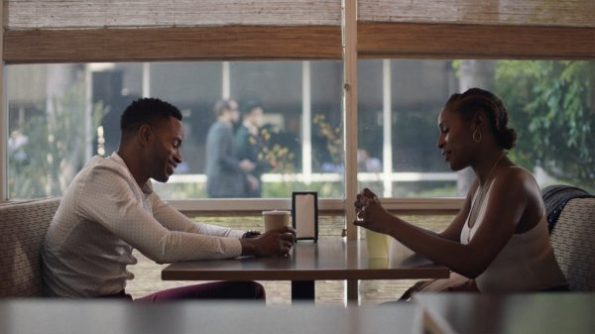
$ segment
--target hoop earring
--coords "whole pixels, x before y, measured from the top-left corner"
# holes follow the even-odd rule
[[[473,141],[476,143],[480,143],[482,139],[482,133],[476,128],[473,133],[472,136]]]

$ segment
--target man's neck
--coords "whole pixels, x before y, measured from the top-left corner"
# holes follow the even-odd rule
[[[228,127],[230,127],[232,126],[232,122],[229,118],[225,117],[219,117],[218,120],[218,122],[222,123]]]
[[[117,153],[122,159],[133,177],[138,185],[142,189],[147,182],[149,178],[148,176],[144,175],[143,170],[144,172],[143,164],[140,159],[134,157],[125,150],[119,149]]]

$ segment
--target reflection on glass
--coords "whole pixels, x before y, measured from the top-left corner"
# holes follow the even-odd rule
[[[238,169],[242,161],[248,160],[254,167],[241,170],[242,178],[237,180],[239,191],[231,193],[233,198],[259,197],[288,198],[292,191],[318,191],[321,197],[342,197],[342,115],[340,105],[342,63],[331,61],[308,62],[298,61],[282,61],[274,62],[255,61],[251,62],[183,62],[8,65],[9,137],[9,197],[26,198],[60,194],[88,159],[95,154],[106,156],[117,150],[120,137],[119,120],[125,107],[134,100],[143,96],[160,98],[174,104],[183,112],[186,137],[182,150],[183,162],[167,184],[155,184],[155,189],[162,197],[171,199],[208,198],[206,167],[210,157],[207,148],[207,135],[211,126],[218,121],[213,108],[219,99],[233,99],[238,105],[232,124],[230,159],[236,159]],[[334,137],[320,140],[320,130],[313,120],[314,116],[324,117],[332,123]],[[325,173],[320,166],[335,166]],[[256,106],[258,117],[252,116]]]
[[[359,62],[359,117],[358,178],[361,187],[367,186],[386,197],[422,197],[455,196],[465,194],[473,179],[473,173],[466,171],[455,172],[448,170],[436,147],[437,130],[435,118],[451,94],[475,86],[490,89],[500,96],[508,108],[512,125],[518,133],[517,147],[510,151],[509,156],[518,164],[534,172],[541,187],[554,183],[564,182],[595,190],[595,137],[592,133],[595,125],[592,100],[595,63],[586,61],[493,61],[376,60]]]
[[[9,130],[5,135],[8,145],[8,193],[10,198],[30,198],[61,194],[92,154],[108,155],[117,149],[119,141],[119,118],[124,108],[133,100],[142,96],[158,97],[177,105],[183,113],[186,136],[182,151],[184,162],[167,184],[155,184],[156,191],[166,199],[206,198],[207,132],[216,119],[213,108],[218,99],[229,98],[236,100],[241,117],[234,126],[234,143],[243,143],[242,154],[236,152],[238,161],[249,158],[259,169],[251,173],[261,185],[257,192],[238,194],[237,197],[288,198],[292,191],[318,191],[320,198],[344,198],[344,124],[341,109],[342,63],[338,61],[277,61],[221,62],[108,63],[27,65],[8,65],[6,72]],[[595,61],[364,60],[358,63],[359,110],[358,114],[359,144],[357,148],[359,187],[368,186],[385,197],[426,197],[457,196],[465,193],[470,180],[469,173],[449,171],[436,148],[436,117],[450,94],[474,86],[490,89],[500,96],[508,107],[512,125],[519,134],[518,146],[508,154],[518,164],[534,172],[541,187],[563,181],[595,191],[595,123],[593,98]],[[252,122],[249,110],[255,104],[260,107],[259,120]],[[243,137],[237,134],[245,126]]]

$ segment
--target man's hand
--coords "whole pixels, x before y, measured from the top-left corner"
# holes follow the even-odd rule
[[[280,230],[266,232],[261,235],[251,239],[240,239],[242,246],[242,255],[269,256],[283,256],[287,254],[295,242],[295,232],[292,228],[286,227]]]
[[[247,178],[248,185],[251,191],[255,191],[258,190],[259,186],[259,182],[257,178],[254,176],[249,174],[245,177]]]

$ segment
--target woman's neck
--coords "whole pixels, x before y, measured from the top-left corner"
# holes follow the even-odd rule
[[[482,163],[476,167],[474,167],[475,174],[476,174],[480,184],[482,186],[492,178],[499,165],[503,159],[506,155],[503,150],[499,150],[497,153],[489,155],[489,158],[483,159]]]

